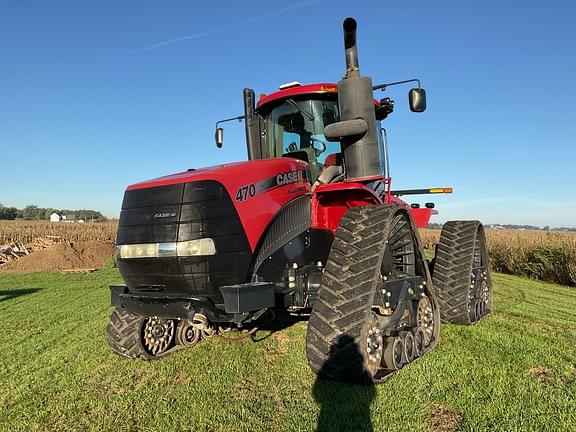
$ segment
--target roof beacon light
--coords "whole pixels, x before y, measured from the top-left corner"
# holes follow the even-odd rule
[[[281,90],[289,89],[290,88],[302,86],[302,85],[300,82],[296,81],[290,81],[292,82],[285,83],[280,85],[279,88]]]

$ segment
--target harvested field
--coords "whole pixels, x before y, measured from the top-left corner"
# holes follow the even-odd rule
[[[534,279],[553,282],[576,287],[576,233],[508,230],[486,230],[491,265],[494,270],[505,273],[526,276]],[[116,238],[117,222],[95,223],[55,223],[32,221],[0,221],[0,244],[19,243],[24,245],[31,251],[41,250],[45,242],[67,242],[72,243],[96,241],[114,243]],[[433,251],[440,235],[440,230],[421,229],[420,233],[425,249]],[[112,256],[111,251],[108,258]]]
[[[24,272],[57,271],[77,269],[103,268],[113,257],[117,226],[117,222],[95,223],[53,223],[41,221],[0,221],[0,271],[7,272]]]
[[[22,243],[26,245],[33,243],[37,238],[50,238],[62,241],[75,242],[98,241],[103,241],[114,242],[116,237],[117,223],[113,222],[79,223],[53,223],[41,221],[0,221],[0,245],[5,243],[18,242]]]
[[[576,233],[564,232],[529,231],[511,230],[487,230],[486,234],[491,266],[493,270],[505,273],[526,276],[534,279],[553,282],[565,285],[576,286]],[[425,249],[433,250],[440,236],[440,230],[422,229],[420,233]]]

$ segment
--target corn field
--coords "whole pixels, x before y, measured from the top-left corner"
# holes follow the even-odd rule
[[[576,286],[576,233],[560,232],[502,230],[487,230],[486,234],[491,266],[493,270],[504,273],[526,276],[533,279],[548,281],[571,286]],[[422,229],[420,233],[425,249],[433,250],[440,236],[440,230]]]
[[[114,242],[116,237],[117,223],[113,222],[87,223],[55,223],[40,221],[0,221],[0,245],[14,242],[18,242],[27,245],[33,243],[36,238],[46,238],[58,241],[78,242],[87,241],[109,241]]]

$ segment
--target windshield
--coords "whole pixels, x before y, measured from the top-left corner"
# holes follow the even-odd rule
[[[323,164],[327,156],[341,151],[339,142],[328,142],[323,133],[325,125],[336,122],[339,118],[338,105],[337,100],[297,100],[289,99],[271,110],[269,114],[265,116],[269,150],[271,157],[289,156],[293,152],[295,157],[300,158],[305,152],[308,162]]]

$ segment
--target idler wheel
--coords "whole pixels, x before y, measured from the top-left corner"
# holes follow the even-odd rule
[[[367,369],[372,376],[375,376],[379,369],[382,362],[383,350],[383,338],[382,333],[378,326],[378,320],[373,314],[368,323],[366,331],[366,351],[365,360]]]

